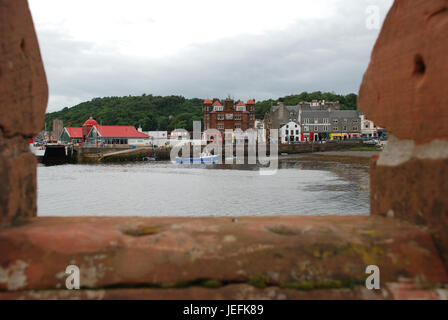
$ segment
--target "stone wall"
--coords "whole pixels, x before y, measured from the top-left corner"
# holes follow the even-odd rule
[[[372,120],[379,126],[387,128],[391,135],[389,143],[379,158],[372,161],[371,180],[371,213],[406,220],[428,228],[431,232],[446,262],[448,262],[448,96],[448,0],[396,0],[385,21],[383,28],[374,48],[369,67],[364,77],[359,96],[359,104],[366,117]]]
[[[47,103],[48,91],[46,79],[38,44],[30,12],[26,0],[0,0],[0,141],[0,228],[9,225],[23,217],[36,216],[36,158],[30,153],[26,138],[38,133],[42,127]]]

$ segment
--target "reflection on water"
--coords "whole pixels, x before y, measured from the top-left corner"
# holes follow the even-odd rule
[[[229,165],[211,166],[197,166],[187,167],[167,162],[95,165],[68,165],[48,167],[38,166],[38,215],[43,216],[51,215],[64,216],[97,215],[102,216],[224,216],[265,215],[324,215],[331,214],[352,215],[357,214],[366,215],[369,211],[369,179],[367,165],[361,165],[298,161],[300,162],[280,162],[280,168],[274,176],[260,176],[256,165],[234,166]]]

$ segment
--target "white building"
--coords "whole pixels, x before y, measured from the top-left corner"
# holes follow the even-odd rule
[[[150,141],[153,146],[157,147],[161,147],[165,146],[168,142],[168,132],[166,131],[149,131],[144,133],[150,136]]]
[[[379,128],[372,122],[374,121],[369,120],[365,117],[366,116],[362,114],[360,115],[361,123],[361,137],[366,138],[371,138],[378,137],[378,130]]]
[[[301,131],[299,123],[293,122],[292,121],[282,126],[281,127],[279,131],[280,137],[280,142],[284,144],[294,143],[297,142],[297,143],[301,141]]]

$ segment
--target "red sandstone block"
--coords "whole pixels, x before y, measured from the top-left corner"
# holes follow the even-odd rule
[[[0,127],[7,138],[19,134],[23,136],[32,136],[38,133],[42,127],[47,104],[48,90],[45,73],[31,16],[26,0],[0,0],[0,121]]]
[[[448,181],[448,159],[412,159],[398,166],[378,166],[374,157],[371,163],[371,176],[370,180],[371,214],[391,217],[409,221],[415,224],[429,228],[444,260],[448,263]]]
[[[203,279],[224,283],[244,283],[260,287],[275,286],[287,289],[312,290],[317,289],[348,289],[353,285],[363,285],[367,276],[365,272],[366,266],[373,264],[381,268],[381,283],[394,282],[404,276],[419,279],[430,286],[448,282],[448,276],[430,235],[418,228],[405,223],[378,217],[309,217],[292,216],[288,217],[268,217],[238,218],[236,223],[230,218],[58,218],[41,218],[33,219],[23,226],[0,230],[0,273],[13,276],[0,277],[0,291],[60,289],[65,288],[66,266],[73,264],[80,268],[82,288],[95,288],[125,285],[129,287],[142,284],[166,287],[190,286]]]
[[[379,125],[386,128],[397,137],[403,139],[413,139],[418,143],[425,143],[437,138],[448,139],[448,71],[448,0],[396,0],[386,19],[382,30],[373,50],[369,67],[364,76],[359,95],[358,104],[367,117]]]
[[[34,217],[37,213],[36,200],[37,202],[36,187],[36,159],[34,155],[29,153],[22,153],[17,156],[11,157],[5,157],[0,154],[0,228],[11,225],[15,222],[20,222],[23,218]]]

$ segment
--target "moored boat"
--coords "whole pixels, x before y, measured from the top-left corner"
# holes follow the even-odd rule
[[[218,164],[219,162],[219,155],[214,155],[207,153],[202,153],[199,158],[189,157],[190,158],[180,157],[176,157],[176,163],[183,164]]]

